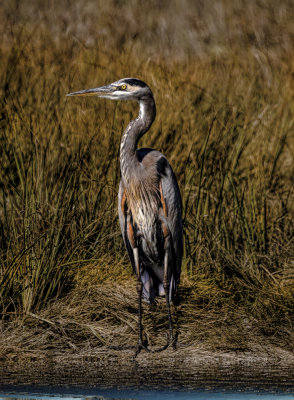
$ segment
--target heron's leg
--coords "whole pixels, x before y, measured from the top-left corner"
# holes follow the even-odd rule
[[[165,294],[167,310],[168,315],[169,327],[169,340],[168,342],[169,344],[174,341],[173,336],[173,328],[171,315],[170,304],[170,283],[168,274],[169,270],[169,264],[170,242],[170,235],[169,230],[165,222],[166,221],[162,221],[162,230],[164,238],[164,274],[163,283]]]
[[[142,331],[142,296],[143,284],[141,280],[140,266],[139,263],[139,254],[137,246],[136,248],[133,248],[133,251],[136,269],[137,283],[136,287],[138,296],[138,344],[140,347],[143,346]]]
[[[127,232],[129,241],[133,251],[134,260],[137,280],[137,284],[136,286],[138,297],[138,344],[134,359],[136,357],[142,348],[145,348],[143,344],[142,329],[142,298],[143,284],[141,280],[141,275],[139,257],[139,253],[137,243],[133,226],[131,221],[131,217],[129,214],[127,217]]]

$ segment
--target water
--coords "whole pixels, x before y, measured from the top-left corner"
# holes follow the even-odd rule
[[[24,389],[11,387],[5,390],[0,390],[0,400],[30,399],[35,400],[39,399],[46,400],[119,400],[124,400],[130,399],[145,400],[217,400],[287,400],[294,399],[294,394],[283,392],[268,392],[262,391],[258,392],[216,391],[170,391],[158,390],[108,389],[90,389],[46,388],[41,389],[31,388]]]

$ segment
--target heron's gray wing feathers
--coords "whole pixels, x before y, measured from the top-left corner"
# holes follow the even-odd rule
[[[167,215],[166,219],[168,224],[168,226],[172,239],[172,247],[173,255],[175,258],[174,263],[175,271],[175,276],[176,288],[178,285],[180,276],[183,251],[183,239],[182,216],[182,204],[180,192],[175,176],[171,167],[168,162],[163,155],[159,160],[165,167],[165,171],[161,175],[161,184],[163,196],[166,204],[167,211]],[[161,161],[164,157],[165,162]]]
[[[167,211],[166,221],[172,238],[172,257],[175,282],[177,288],[179,282],[183,250],[183,239],[182,216],[182,204],[180,191],[173,170],[165,156],[159,151],[147,148],[137,150],[137,154],[140,161],[151,173],[150,167],[156,166],[155,172],[157,175],[158,182],[161,187]]]

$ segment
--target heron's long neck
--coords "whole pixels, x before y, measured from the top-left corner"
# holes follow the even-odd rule
[[[156,115],[156,109],[154,100],[152,96],[145,99],[140,100],[139,103],[140,108],[138,117],[134,120],[130,122],[123,134],[120,147],[120,157],[121,173],[123,179],[127,184],[133,174],[136,173],[139,163],[136,152],[138,142],[141,137],[148,131],[154,120]]]

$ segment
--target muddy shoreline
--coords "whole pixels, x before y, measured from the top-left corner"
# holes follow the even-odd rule
[[[69,354],[57,353],[52,351],[44,353],[36,352],[11,352],[1,357],[0,366],[0,390],[13,386],[20,386],[24,388],[28,386],[39,387],[53,386],[63,388],[130,388],[199,390],[198,389],[212,390],[216,389],[227,390],[286,390],[294,393],[294,354],[287,351],[275,348],[269,348],[259,349],[255,352],[210,351],[200,347],[176,349],[169,349],[161,353],[150,354],[142,351],[133,362],[133,350],[110,350],[106,348],[92,349],[83,353]]]

